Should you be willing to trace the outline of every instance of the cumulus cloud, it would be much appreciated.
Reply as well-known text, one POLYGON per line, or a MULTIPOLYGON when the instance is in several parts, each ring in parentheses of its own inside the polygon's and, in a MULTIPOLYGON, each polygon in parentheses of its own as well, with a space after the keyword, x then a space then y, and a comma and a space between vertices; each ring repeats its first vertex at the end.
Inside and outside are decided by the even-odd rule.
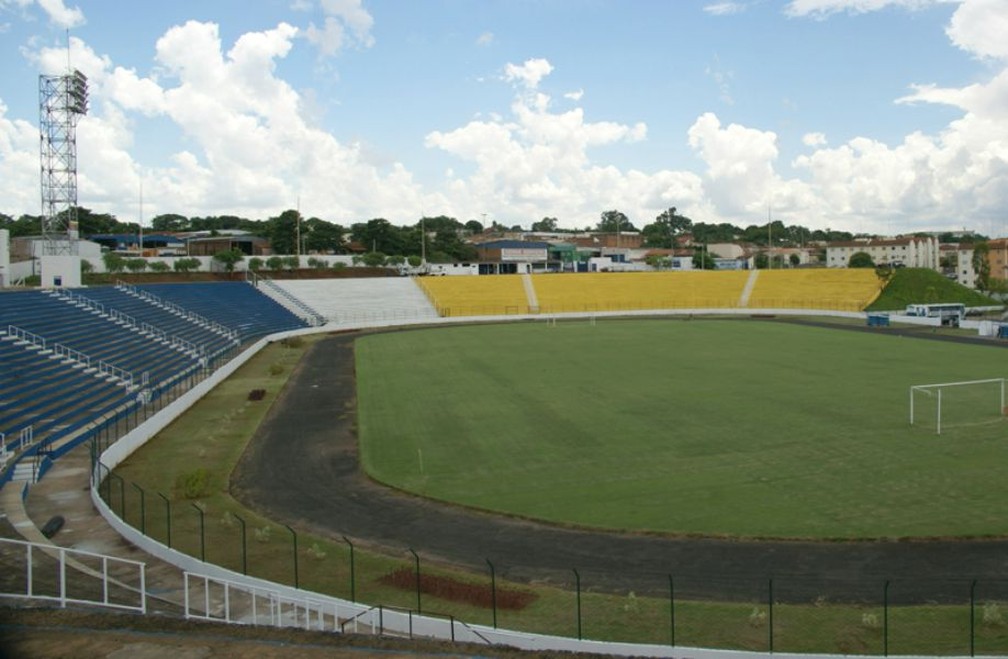
POLYGON ((368 48, 374 44, 374 39, 371 33, 374 21, 372 16, 361 4, 361 0, 320 0, 324 18, 321 28, 312 21, 303 32, 308 41, 317 47, 321 55, 328 57, 336 54, 348 46, 354 46, 368 48))
POLYGON ((540 58, 526 60, 523 64, 519 65, 508 63, 504 69, 504 77, 507 81, 517 83, 531 90, 537 88, 541 80, 553 71, 553 67, 548 60, 540 58))
POLYGON ((83 12, 77 7, 69 8, 64 4, 63 0, 38 0, 39 5, 47 15, 52 23, 64 28, 72 28, 77 27, 85 23, 85 18, 83 12))
POLYGON ((954 44, 966 51, 982 57, 989 57, 1008 61, 1008 12, 1002 0, 969 0, 962 3, 955 12, 946 31, 947 34, 954 44))
POLYGON ((814 147, 823 146, 828 143, 824 134, 820 132, 812 132, 805 134, 802 138, 802 143, 807 146, 814 147))
POLYGON ((730 15, 740 13, 746 9, 746 5, 744 3, 736 2, 719 2, 708 5, 703 8, 704 11, 712 15, 719 16, 730 15))
POLYGON ((820 18, 824 18, 832 14, 839 13, 861 14, 880 10, 892 6, 913 10, 921 9, 931 5, 956 0, 791 0, 785 8, 785 14, 794 17, 810 16, 820 18))
POLYGON ((617 207, 645 224, 671 203, 681 208, 694 207, 702 201, 701 178, 689 172, 669 172, 647 173, 595 164, 590 157, 591 149, 601 146, 633 143, 647 138, 647 126, 642 122, 627 124, 605 121, 588 121, 581 107, 558 113, 551 110, 549 96, 540 92, 528 93, 526 88, 535 88, 553 68, 547 60, 530 60, 521 65, 508 64, 505 68, 507 80, 519 83, 519 94, 513 99, 510 116, 474 121, 450 131, 434 131, 427 135, 426 144, 474 165, 474 172, 462 179, 449 171, 445 186, 457 208, 472 210, 501 210, 527 218, 556 215, 565 227, 595 225, 600 209, 617 207))
MULTIPOLYGON (((300 195, 304 212, 341 221, 381 215, 393 220, 414 218, 418 208, 441 208, 445 201, 437 194, 425 195, 399 162, 381 169, 366 162, 359 145, 342 143, 305 120, 300 95, 275 73, 277 62, 289 54, 300 31, 284 22, 271 29, 246 33, 229 46, 223 44, 216 24, 191 21, 168 29, 155 44, 157 78, 118 66, 76 38, 71 39, 72 60, 90 79, 93 111, 78 123, 80 203, 127 218, 132 216, 137 185, 142 178, 148 213, 179 212, 191 215, 228 213, 261 218, 291 207, 300 195), (144 117, 171 124, 187 137, 187 148, 173 154, 166 165, 146 166, 133 157, 135 122, 144 117), (333 181, 354 182, 350 185, 333 185, 333 181)), ((38 134, 36 127, 4 119, 5 108, 0 104, 0 196, 9 204, 27 190, 34 203, 18 204, 19 208, 37 208, 38 134)), ((42 49, 31 56, 40 68, 65 68, 66 53, 58 49, 42 49)))

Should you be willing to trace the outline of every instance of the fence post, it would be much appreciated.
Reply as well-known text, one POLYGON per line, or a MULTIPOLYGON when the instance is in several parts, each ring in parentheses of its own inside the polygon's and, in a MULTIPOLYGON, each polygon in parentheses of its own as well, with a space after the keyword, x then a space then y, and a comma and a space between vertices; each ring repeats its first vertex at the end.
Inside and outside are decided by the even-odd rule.
POLYGON ((351 602, 356 602, 355 589, 355 580, 354 557, 354 547, 351 541, 344 535, 343 539, 349 547, 349 573, 351 602))
POLYGON ((883 603, 884 610, 883 633, 883 655, 888 657, 888 635, 889 631, 888 616, 888 593, 890 581, 886 580, 884 584, 883 603))
POLYGON ((408 548, 409 552, 413 555, 415 562, 416 601, 417 609, 417 613, 422 613, 421 604, 421 585, 420 562, 419 556, 412 548, 408 548))
POLYGON ((774 652, 773 617, 774 598, 773 597, 773 578, 769 578, 768 583, 768 645, 770 654, 774 652))
POLYGON ((166 508, 166 544, 170 550, 172 546, 171 537, 171 500, 159 491, 156 494, 164 500, 166 508))
POLYGON ((496 589, 495 570, 494 566, 487 557, 486 562, 490 568, 491 586, 491 598, 493 621, 493 626, 495 630, 497 627, 497 608, 496 589))
POLYGON ((668 574, 669 590, 670 618, 670 643, 673 648, 676 644, 675 633, 675 607, 674 584, 673 574, 668 574))
POLYGON ((202 562, 205 562, 205 513, 203 509, 194 502, 190 505, 197 510, 199 514, 200 524, 200 557, 202 562))
POLYGON ((247 575, 247 553, 246 530, 246 523, 244 519, 237 514, 232 512, 232 515, 241 523, 241 535, 242 557, 242 571, 243 575, 247 575))
POLYGON ((293 543, 293 556, 294 578, 294 584, 296 589, 299 589, 299 580, 298 557, 298 544, 296 532, 288 525, 284 524, 284 525, 291 534, 293 543))
POLYGON ((138 486, 136 483, 131 481, 131 485, 139 492, 140 498, 140 529, 142 534, 146 536, 146 530, 145 497, 145 493, 142 487, 138 486))
POLYGON ((975 656, 975 591, 977 583, 977 580, 973 579, 971 583, 970 590, 970 655, 971 657, 975 656))
POLYGON ((572 568, 573 574, 575 575, 576 587, 576 607, 577 629, 577 636, 578 640, 582 640, 582 628, 581 605, 581 582, 579 573, 576 568, 572 568))
MULTIPOLYGON (((120 476, 110 471, 109 474, 109 479, 113 478, 118 479, 120 486, 120 518, 125 522, 127 521, 125 511, 125 486, 124 479, 120 476)), ((110 487, 109 495, 111 496, 111 489, 110 487)))

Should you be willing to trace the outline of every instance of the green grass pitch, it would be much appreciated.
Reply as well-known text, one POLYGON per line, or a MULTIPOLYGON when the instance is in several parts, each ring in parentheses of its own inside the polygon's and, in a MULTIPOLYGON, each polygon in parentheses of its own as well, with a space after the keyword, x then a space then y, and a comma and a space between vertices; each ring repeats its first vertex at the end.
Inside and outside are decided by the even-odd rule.
POLYGON ((594 324, 584 321, 467 326, 397 332, 361 337, 356 346, 361 463, 372 478, 405 490, 464 505, 555 522, 605 528, 686 534, 804 538, 854 538, 1004 535, 1008 527, 1002 488, 1008 477, 1008 426, 994 408, 947 410, 940 437, 929 420, 911 428, 908 422, 909 385, 1003 377, 1004 349, 779 323, 726 320, 611 320, 594 324))

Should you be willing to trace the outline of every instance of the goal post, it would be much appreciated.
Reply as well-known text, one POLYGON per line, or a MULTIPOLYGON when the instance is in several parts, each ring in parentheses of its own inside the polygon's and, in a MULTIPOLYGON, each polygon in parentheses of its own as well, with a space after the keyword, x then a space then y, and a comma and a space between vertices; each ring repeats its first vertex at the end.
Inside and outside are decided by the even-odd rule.
POLYGON ((936 434, 941 434, 943 423, 943 411, 947 416, 951 413, 963 423, 970 422, 982 422, 986 419, 1003 417, 1006 413, 1005 402, 1005 387, 1006 377, 978 380, 918 385, 911 386, 909 391, 910 405, 909 413, 911 426, 915 425, 926 413, 930 419, 932 410, 936 434), (927 410, 923 415, 921 409, 923 400, 928 400, 927 410))

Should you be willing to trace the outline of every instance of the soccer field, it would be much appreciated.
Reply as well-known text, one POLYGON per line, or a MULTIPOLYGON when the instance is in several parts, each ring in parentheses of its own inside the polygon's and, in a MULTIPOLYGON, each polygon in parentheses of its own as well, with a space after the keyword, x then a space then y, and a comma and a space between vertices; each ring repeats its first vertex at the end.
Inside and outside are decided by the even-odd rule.
POLYGON ((912 427, 907 423, 910 385, 1004 377, 1004 349, 782 323, 727 320, 614 320, 490 325, 404 331, 363 337, 355 344, 361 462, 372 478, 405 490, 469 506, 555 522, 615 529, 748 537, 849 538, 1004 535, 1007 529, 1002 486, 1008 474, 1008 427, 995 408, 948 410, 940 437, 928 423, 912 427))

